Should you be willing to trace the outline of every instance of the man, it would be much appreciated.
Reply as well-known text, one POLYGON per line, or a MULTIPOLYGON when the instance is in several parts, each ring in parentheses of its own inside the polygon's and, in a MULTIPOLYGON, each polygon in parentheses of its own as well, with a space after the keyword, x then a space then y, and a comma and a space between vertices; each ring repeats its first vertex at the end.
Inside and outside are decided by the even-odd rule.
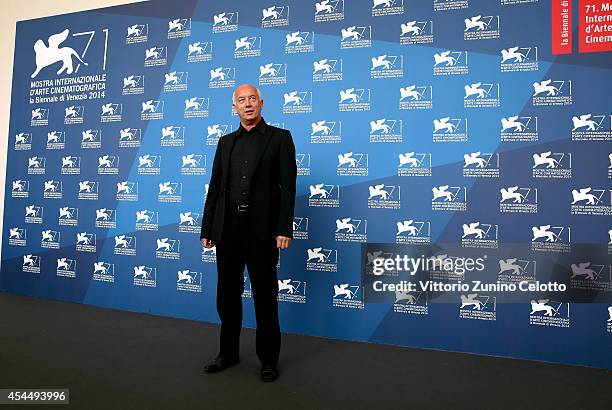
POLYGON ((233 106, 240 119, 240 128, 219 140, 215 154, 207 198, 205 203, 201 234, 202 245, 206 248, 216 246, 218 280, 217 289, 217 309, 221 322, 220 349, 216 358, 204 367, 204 371, 211 373, 221 371, 239 362, 239 338, 242 321, 242 295, 244 287, 243 275, 245 263, 249 274, 254 301, 257 325, 256 336, 256 353, 262 365, 260 374, 263 381, 274 381, 278 376, 277 364, 279 355, 281 338, 278 315, 278 287, 276 267, 280 249, 288 248, 292 239, 293 217, 295 198, 296 168, 295 149, 290 132, 266 124, 261 115, 263 104, 259 90, 250 84, 238 86, 233 95, 233 106))

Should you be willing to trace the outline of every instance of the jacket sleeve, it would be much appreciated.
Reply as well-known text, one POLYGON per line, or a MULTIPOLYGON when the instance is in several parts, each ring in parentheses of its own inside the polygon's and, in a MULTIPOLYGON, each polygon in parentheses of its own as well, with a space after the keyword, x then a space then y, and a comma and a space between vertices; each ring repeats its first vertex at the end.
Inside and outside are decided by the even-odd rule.
POLYGON ((214 219, 214 215, 219 194, 222 190, 221 183, 222 178, 221 151, 221 140, 219 140, 215 153, 208 192, 204 207, 204 214, 202 218, 202 225, 200 238, 205 238, 210 239, 211 235, 212 223, 214 219))
POLYGON ((278 218, 276 229, 276 235, 293 238, 293 221, 295 201, 297 169, 296 163, 295 148, 291 134, 288 130, 287 135, 283 137, 280 143, 279 168, 279 178, 280 200, 278 218))

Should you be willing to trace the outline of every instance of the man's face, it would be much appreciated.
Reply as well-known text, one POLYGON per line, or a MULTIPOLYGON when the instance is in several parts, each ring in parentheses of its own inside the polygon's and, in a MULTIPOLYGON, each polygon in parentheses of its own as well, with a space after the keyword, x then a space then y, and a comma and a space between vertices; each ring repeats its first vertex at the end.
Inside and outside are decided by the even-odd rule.
POLYGON ((250 124, 258 121, 261 117, 261 112, 263 105, 263 100, 260 99, 255 88, 251 86, 240 86, 235 93, 235 109, 241 121, 246 124, 250 124))

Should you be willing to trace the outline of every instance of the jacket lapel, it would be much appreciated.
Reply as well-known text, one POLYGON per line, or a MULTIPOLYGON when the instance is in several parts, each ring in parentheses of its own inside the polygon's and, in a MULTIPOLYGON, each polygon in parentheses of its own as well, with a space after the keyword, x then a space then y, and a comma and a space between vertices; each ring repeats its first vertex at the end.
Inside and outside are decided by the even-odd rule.
MULTIPOLYGON (((229 175, 229 167, 230 155, 237 136, 239 132, 235 132, 227 136, 224 146, 222 148, 222 173, 224 184, 228 182, 227 176, 229 175)), ((219 140, 222 141, 223 139, 219 140)))

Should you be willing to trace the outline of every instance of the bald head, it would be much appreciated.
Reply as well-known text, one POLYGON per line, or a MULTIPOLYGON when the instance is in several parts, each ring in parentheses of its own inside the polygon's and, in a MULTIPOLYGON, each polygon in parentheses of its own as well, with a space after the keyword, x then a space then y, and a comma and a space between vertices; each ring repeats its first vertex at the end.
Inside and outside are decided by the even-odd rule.
POLYGON ((260 90, 256 87, 250 84, 242 84, 237 87, 234 91, 232 95, 232 103, 236 105, 237 99, 237 97, 238 93, 246 90, 248 92, 252 92, 253 90, 260 100, 262 99, 260 90))
POLYGON ((249 129, 255 126, 261 119, 261 111, 263 107, 263 100, 261 97, 260 91, 254 86, 249 84, 243 84, 236 88, 233 94, 233 104, 234 108, 237 113, 244 128, 249 129))

